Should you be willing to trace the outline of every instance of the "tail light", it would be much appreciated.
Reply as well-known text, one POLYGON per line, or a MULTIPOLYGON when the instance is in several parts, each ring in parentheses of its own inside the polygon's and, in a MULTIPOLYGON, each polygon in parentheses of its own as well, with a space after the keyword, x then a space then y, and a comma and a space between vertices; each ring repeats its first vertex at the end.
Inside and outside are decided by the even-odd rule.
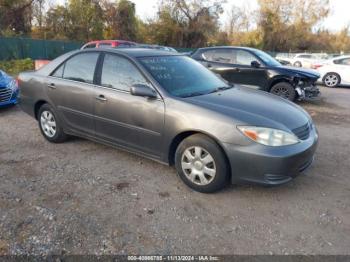
POLYGON ((19 88, 19 83, 20 81, 18 75, 15 80, 17 88, 19 88))
POLYGON ((313 69, 317 69, 323 66, 322 64, 314 64, 310 67, 313 69))

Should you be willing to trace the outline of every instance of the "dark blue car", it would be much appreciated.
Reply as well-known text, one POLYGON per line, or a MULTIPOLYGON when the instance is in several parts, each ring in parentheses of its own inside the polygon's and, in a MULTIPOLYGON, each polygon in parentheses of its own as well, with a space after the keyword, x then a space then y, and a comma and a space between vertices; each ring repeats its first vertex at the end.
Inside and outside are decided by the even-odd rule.
POLYGON ((1 107, 18 103, 17 102, 17 98, 19 90, 18 87, 17 81, 12 77, 8 75, 0 69, 0 107, 1 107))

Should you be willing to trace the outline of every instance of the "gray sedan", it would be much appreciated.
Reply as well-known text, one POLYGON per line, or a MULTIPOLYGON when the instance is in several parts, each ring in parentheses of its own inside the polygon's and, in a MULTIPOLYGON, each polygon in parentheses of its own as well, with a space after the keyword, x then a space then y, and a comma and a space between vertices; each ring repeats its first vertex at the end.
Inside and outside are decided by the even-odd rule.
POLYGON ((175 166, 179 175, 184 182, 193 189, 202 192, 213 192, 222 188, 229 182, 236 183, 248 182, 269 185, 276 185, 288 182, 311 164, 317 144, 318 137, 316 129, 309 115, 298 106, 274 95, 230 85, 200 64, 188 57, 170 52, 134 48, 132 49, 92 49, 76 51, 63 55, 36 72, 27 72, 19 74, 20 96, 20 103, 23 110, 38 120, 41 132, 48 141, 58 143, 65 141, 69 135, 79 136, 130 151, 166 164, 175 166))

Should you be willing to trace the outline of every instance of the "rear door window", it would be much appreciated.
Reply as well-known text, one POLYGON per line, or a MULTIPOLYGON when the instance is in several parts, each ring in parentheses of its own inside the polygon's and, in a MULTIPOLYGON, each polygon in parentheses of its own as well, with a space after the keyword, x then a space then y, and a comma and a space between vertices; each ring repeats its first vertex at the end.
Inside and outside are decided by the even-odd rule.
POLYGON ((232 63, 232 58, 233 58, 232 54, 232 50, 228 49, 218 49, 214 50, 210 50, 203 53, 203 58, 208 61, 224 63, 232 63))
POLYGON ((93 82, 96 65, 99 54, 96 51, 91 53, 85 53, 76 55, 69 59, 64 63, 57 69, 55 71, 52 76, 80 82, 88 83, 92 84, 93 82))

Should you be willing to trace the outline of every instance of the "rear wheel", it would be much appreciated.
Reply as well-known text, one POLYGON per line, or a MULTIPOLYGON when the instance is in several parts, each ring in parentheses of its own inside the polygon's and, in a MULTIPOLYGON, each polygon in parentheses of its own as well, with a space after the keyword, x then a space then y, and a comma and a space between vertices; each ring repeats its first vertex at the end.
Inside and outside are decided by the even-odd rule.
POLYGON ((175 166, 180 177, 186 185, 195 190, 204 193, 209 193, 217 191, 223 188, 228 183, 229 173, 229 168, 224 154, 218 144, 210 138, 200 134, 196 134, 187 138, 180 143, 175 154, 175 166))
POLYGON ((40 107, 38 114, 38 117, 39 127, 43 135, 49 142, 56 143, 60 143, 64 142, 67 138, 67 136, 64 132, 61 124, 55 113, 53 108, 48 104, 45 104, 40 107))
POLYGON ((296 94, 294 87, 290 84, 286 82, 281 82, 276 84, 270 89, 270 93, 272 93, 279 96, 289 100, 292 101, 294 101, 296 94))
POLYGON ((341 80, 340 81, 340 76, 338 74, 334 73, 328 73, 324 76, 323 81, 324 85, 328 87, 334 87, 338 86, 341 80))
POLYGON ((302 63, 300 61, 296 61, 293 65, 296 67, 302 67, 302 63))

